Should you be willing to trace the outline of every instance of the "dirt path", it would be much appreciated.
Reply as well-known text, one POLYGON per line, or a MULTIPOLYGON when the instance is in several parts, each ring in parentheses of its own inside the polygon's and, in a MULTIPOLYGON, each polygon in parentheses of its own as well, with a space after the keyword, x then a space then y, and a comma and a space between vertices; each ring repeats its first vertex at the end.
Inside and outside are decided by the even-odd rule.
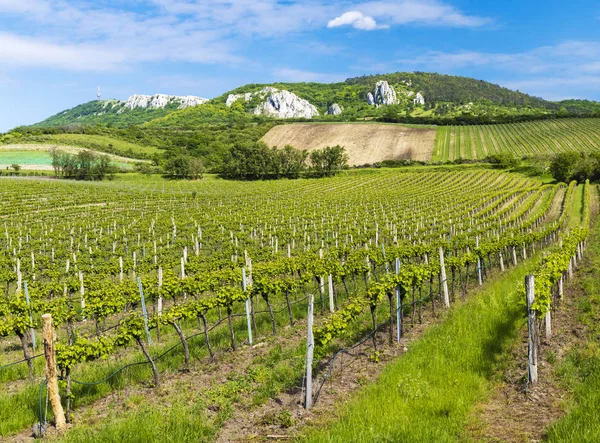
MULTIPOLYGON (((541 347, 538 354, 538 383, 533 387, 527 386, 527 368, 528 336, 526 327, 522 329, 520 339, 507 356, 499 383, 487 401, 477 407, 473 415, 473 425, 470 430, 472 437, 478 441, 518 443, 544 441, 546 428, 564 415, 568 400, 568 396, 555 370, 569 351, 583 342, 585 335, 585 328, 578 320, 578 303, 585 293, 578 281, 583 270, 575 272, 573 280, 565 284, 565 296, 552 314, 552 337, 541 336, 541 347)), ((558 192, 551 210, 553 218, 558 218, 566 190, 564 189, 558 192)), ((597 191, 592 192, 592 213, 597 215, 598 209, 597 191)))
POLYGON ((282 148, 286 145, 291 145, 296 148, 310 151, 328 146, 342 145, 349 156, 349 165, 356 165, 371 164, 385 160, 400 160, 404 159, 421 160, 431 160, 433 153, 436 129, 387 124, 345 123, 347 124, 287 124, 275 126, 262 139, 267 145, 282 148))

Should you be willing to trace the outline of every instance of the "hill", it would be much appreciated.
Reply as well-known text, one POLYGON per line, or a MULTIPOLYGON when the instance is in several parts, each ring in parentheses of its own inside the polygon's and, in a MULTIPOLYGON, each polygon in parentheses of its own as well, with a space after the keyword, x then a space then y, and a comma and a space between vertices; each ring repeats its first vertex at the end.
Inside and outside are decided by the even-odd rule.
POLYGON ((574 100, 559 103, 532 96, 481 80, 463 77, 421 72, 402 72, 357 77, 334 83, 277 83, 244 85, 219 96, 210 101, 195 96, 179 97, 162 95, 148 96, 134 95, 126 101, 110 100, 90 102, 62 112, 35 125, 41 127, 80 125, 101 125, 121 128, 148 123, 155 127, 187 127, 207 123, 214 124, 243 120, 252 122, 282 119, 290 120, 353 121, 364 119, 382 119, 388 121, 412 121, 425 123, 446 124, 459 120, 480 120, 484 122, 503 122, 541 118, 561 112, 576 115, 600 112, 600 105, 595 102, 574 100))
POLYGON ((459 126, 439 127, 434 150, 433 160, 439 161, 454 160, 458 158, 471 159, 482 159, 490 155, 501 152, 512 152, 516 157, 531 156, 546 156, 565 151, 581 151, 588 152, 597 150, 600 145, 600 118, 583 119, 560 119, 510 124, 494 125, 459 126))
POLYGON ((123 101, 113 99, 92 101, 61 112, 32 126, 43 127, 78 125, 107 125, 121 128, 143 123, 169 114, 178 110, 205 103, 207 100, 200 97, 190 96, 171 96, 163 94, 157 94, 152 96, 146 95, 134 95, 123 101))
POLYGON ((292 124, 275 126, 261 140, 271 146, 277 146, 281 148, 288 144, 300 149, 311 151, 329 146, 340 145, 344 147, 349 157, 349 165, 356 165, 370 164, 386 160, 393 160, 408 159, 425 161, 431 160, 436 134, 435 128, 402 126, 404 125, 343 123, 339 124, 292 124))
POLYGON ((340 145, 345 147, 350 157, 350 163, 355 165, 372 164, 386 160, 413 160, 443 162, 464 159, 482 160, 491 155, 502 152, 509 152, 520 158, 527 156, 548 156, 561 152, 570 150, 587 152, 595 151, 600 144, 600 118, 566 118, 532 122, 486 125, 442 126, 434 127, 393 124, 347 123, 331 124, 314 123, 281 125, 273 127, 261 140, 271 146, 282 147, 289 144, 297 148, 311 150, 329 146, 340 145))

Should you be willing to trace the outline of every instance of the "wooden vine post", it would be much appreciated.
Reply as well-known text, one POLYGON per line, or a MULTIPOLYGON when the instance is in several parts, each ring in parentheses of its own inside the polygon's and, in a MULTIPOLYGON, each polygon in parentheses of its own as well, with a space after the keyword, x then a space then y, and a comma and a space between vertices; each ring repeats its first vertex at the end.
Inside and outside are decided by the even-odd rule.
POLYGON ((308 310, 307 343, 306 368, 306 380, 305 384, 306 390, 305 405, 305 409, 311 409, 312 405, 312 371, 314 347, 313 322, 314 308, 314 295, 311 294, 309 297, 308 310))
MULTIPOLYGON (((245 300, 245 307, 247 323, 249 344, 252 346, 253 344, 252 327, 251 320, 251 314, 250 297, 248 293, 248 297, 245 300)), ((246 273, 246 269, 242 267, 242 279, 243 289, 244 293, 247 293, 248 289, 246 273)))
POLYGON ((534 385, 538 380, 537 363, 538 337, 536 325, 536 314, 532 307, 535 299, 534 284, 534 276, 530 274, 525 277, 526 297, 527 308, 528 328, 528 380, 530 385, 534 385))
MULTIPOLYGON (((478 280, 479 286, 482 286, 482 269, 481 258, 478 252, 477 257, 477 270, 478 280)), ((476 248, 479 249, 479 238, 480 237, 476 236, 476 248)))
MULTIPOLYGON (((402 332, 402 307, 401 292, 401 288, 399 284, 396 288, 396 338, 398 343, 400 343, 402 332)), ((395 264, 395 270, 397 276, 400 272, 400 259, 396 257, 395 264)))
POLYGON ((55 356, 54 341, 55 336, 52 324, 52 317, 49 313, 42 316, 43 326, 43 331, 44 353, 46 362, 45 369, 45 373, 47 382, 48 394, 55 419, 55 423, 57 431, 62 431, 66 426, 66 420, 64 410, 61 403, 58 386, 58 380, 55 356))
POLYGON ((444 259, 444 252, 441 246, 439 250, 440 258, 441 275, 442 283, 443 297, 444 305, 447 309, 450 307, 449 295, 447 279, 445 266, 444 259))

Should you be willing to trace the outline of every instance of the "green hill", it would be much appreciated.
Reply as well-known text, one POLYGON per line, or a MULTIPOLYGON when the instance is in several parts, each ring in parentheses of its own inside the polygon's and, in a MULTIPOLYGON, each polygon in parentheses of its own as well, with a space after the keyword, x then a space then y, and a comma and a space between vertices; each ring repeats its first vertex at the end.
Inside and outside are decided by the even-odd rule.
POLYGON ((600 103, 575 100, 556 103, 515 91, 484 81, 463 77, 421 72, 405 73, 379 74, 352 78, 336 83, 288 83, 248 84, 223 94, 204 104, 180 109, 180 102, 170 101, 162 108, 130 108, 122 101, 110 100, 89 102, 55 115, 35 125, 37 127, 49 127, 79 125, 98 125, 121 128, 148 123, 152 127, 169 127, 188 128, 203 124, 231 123, 237 121, 259 122, 273 118, 253 115, 253 111, 266 97, 257 93, 267 86, 291 92, 315 106, 319 113, 313 120, 322 121, 351 121, 369 119, 423 123, 446 124, 453 122, 503 122, 537 119, 562 112, 579 115, 600 112, 600 103), (372 106, 367 101, 368 94, 373 92, 378 81, 386 81, 395 91, 396 103, 388 106, 372 106), (247 102, 243 99, 227 104, 229 95, 255 93, 247 102), (336 102, 344 111, 339 115, 327 115, 328 108, 336 102), (414 102, 418 93, 423 97, 424 103, 414 102))
POLYGON ((93 101, 79 105, 71 109, 63 111, 32 126, 41 127, 63 126, 74 125, 104 125, 118 127, 120 128, 143 123, 166 115, 177 110, 178 106, 174 104, 168 106, 163 109, 144 109, 140 108, 129 110, 124 107, 124 102, 113 100, 104 100, 102 101, 93 101))
POLYGON ((433 154, 433 161, 455 160, 459 158, 468 159, 482 159, 490 155, 502 152, 509 152, 520 158, 524 156, 546 156, 565 151, 597 151, 600 147, 600 118, 567 118, 552 120, 494 125, 454 126, 438 127, 433 154))

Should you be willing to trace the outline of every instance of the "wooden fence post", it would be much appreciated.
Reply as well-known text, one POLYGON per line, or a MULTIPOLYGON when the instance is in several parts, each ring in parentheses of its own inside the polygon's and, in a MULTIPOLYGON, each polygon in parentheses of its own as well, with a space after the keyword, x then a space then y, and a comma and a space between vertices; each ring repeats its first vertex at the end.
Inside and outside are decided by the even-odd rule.
POLYGON ((55 357, 54 344, 54 339, 55 335, 52 325, 52 317, 49 313, 42 316, 43 326, 43 333, 44 351, 46 363, 45 370, 47 382, 48 394, 54 415, 56 428, 58 431, 62 431, 66 426, 66 420, 64 410, 62 406, 58 388, 58 381, 55 357))
POLYGON ((535 311, 531 309, 535 299, 534 284, 534 276, 530 274, 525 277, 528 328, 528 380, 531 385, 533 385, 538 382, 537 365, 537 341, 536 316, 535 311))

